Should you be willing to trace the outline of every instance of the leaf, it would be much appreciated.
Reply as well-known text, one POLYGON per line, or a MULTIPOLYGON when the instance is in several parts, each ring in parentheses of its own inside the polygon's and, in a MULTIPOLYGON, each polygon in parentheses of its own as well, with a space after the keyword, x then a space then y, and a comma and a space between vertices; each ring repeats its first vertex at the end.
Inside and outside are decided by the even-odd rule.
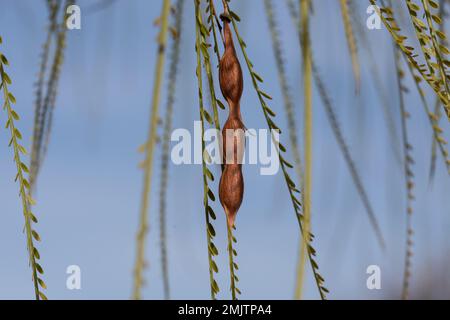
POLYGON ((27 166, 22 161, 21 164, 20 164, 23 171, 27 173, 29 173, 29 170, 27 166))
POLYGON ((207 168, 205 169, 205 173, 209 180, 214 181, 214 177, 210 170, 207 168))
POLYGON ((39 292, 39 297, 43 300, 48 300, 48 299, 45 295, 45 294, 40 291, 39 292))
POLYGON ((219 287, 215 279, 214 281, 213 279, 212 283, 212 287, 217 294, 219 291, 219 287))
POLYGON ((26 189, 30 189, 30 187, 29 183, 27 179, 23 179, 22 182, 24 186, 26 189))
POLYGON ((263 78, 257 73, 254 71, 252 73, 253 75, 256 79, 257 80, 262 83, 264 82, 263 78))
POLYGON ((34 223, 38 223, 38 219, 37 218, 34 214, 30 212, 30 214, 29 212, 30 217, 34 223))
POLYGON ((211 189, 208 189, 208 194, 207 192, 209 199, 210 197, 211 201, 215 201, 215 196, 211 189))
POLYGON ((211 267, 215 273, 219 273, 217 272, 219 271, 216 263, 212 260, 211 261, 211 267))
POLYGON ((18 114, 17 115, 16 111, 11 109, 11 113, 14 119, 14 120, 18 121, 20 118, 18 114))
POLYGON ((258 92, 266 98, 270 100, 274 99, 268 94, 261 90, 258 90, 258 92))
POLYGON ((211 223, 208 223, 208 232, 210 233, 211 237, 215 237, 216 233, 214 228, 211 223))
POLYGON ((38 273, 43 274, 44 274, 44 270, 43 269, 40 265, 39 263, 35 263, 36 269, 38 273))
POLYGON ((210 206, 207 206, 207 211, 210 217, 214 220, 216 220, 216 216, 213 210, 210 206))
POLYGON ((34 239, 37 241, 41 241, 41 239, 38 233, 34 230, 32 230, 32 234, 34 239))
POLYGON ((210 251, 213 256, 217 256, 218 255, 218 251, 215 245, 213 244, 215 243, 210 242, 210 246, 209 247, 210 251))
POLYGON ((38 282, 40 286, 44 289, 47 289, 47 287, 44 281, 40 278, 38 278, 38 282))
POLYGON ((8 64, 9 66, 9 63, 6 57, 2 54, 0 54, 0 59, 3 64, 7 66, 8 64))
POLYGON ((241 20, 240 18, 235 12, 231 11, 230 11, 232 18, 238 22, 242 21, 241 20))
POLYGON ((14 133, 17 139, 21 140, 22 139, 22 135, 18 129, 16 128, 15 127, 14 133))
POLYGON ((225 110, 225 107, 223 103, 218 99, 216 101, 220 108, 224 110, 225 110))
POLYGON ((37 249, 35 248, 33 248, 33 253, 36 259, 40 259, 40 255, 37 249))
POLYGON ((270 116, 275 117, 276 115, 274 111, 267 106, 265 106, 264 109, 268 112, 270 116))
POLYGON ((8 93, 8 96, 9 100, 12 104, 16 104, 16 99, 12 93, 8 93))
POLYGON ((10 78, 8 74, 7 74, 5 71, 2 75, 4 82, 9 85, 12 83, 10 78))
POLYGON ((18 145, 18 148, 20 152, 24 155, 27 155, 27 150, 22 145, 18 145))
POLYGON ((203 110, 203 114, 208 123, 212 124, 213 122, 213 120, 209 114, 206 110, 203 110))

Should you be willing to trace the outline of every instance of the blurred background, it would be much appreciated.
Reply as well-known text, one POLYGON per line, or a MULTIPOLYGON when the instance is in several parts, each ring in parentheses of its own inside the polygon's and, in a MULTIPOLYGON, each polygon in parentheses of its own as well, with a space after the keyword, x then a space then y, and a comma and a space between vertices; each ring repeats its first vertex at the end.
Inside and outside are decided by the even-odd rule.
MULTIPOLYGON (((136 151, 147 137, 158 28, 153 23, 161 11, 161 1, 133 0, 78 0, 82 16, 81 30, 68 30, 65 58, 62 68, 50 145, 37 182, 35 214, 39 217, 40 249, 49 299, 127 299, 131 296, 142 177, 138 164, 144 157, 136 151), (81 290, 68 290, 66 269, 70 264, 81 267, 81 290)), ((314 93, 314 151, 312 221, 318 263, 331 299, 399 299, 401 293, 405 247, 405 190, 402 164, 392 151, 396 141, 392 141, 370 70, 371 57, 361 45, 359 53, 362 74, 360 95, 355 95, 355 85, 338 1, 315 0, 311 28, 314 55, 337 112, 342 129, 381 227, 387 245, 384 251, 380 247, 331 129, 316 89, 314 93), (381 269, 381 290, 367 290, 368 265, 378 265, 381 269)), ((283 176, 260 176, 258 165, 244 166, 245 192, 244 201, 237 217, 237 259, 242 299, 292 299, 294 293, 299 236, 298 229, 283 176)), ((408 124, 415 162, 414 249, 411 282, 411 298, 450 299, 450 208, 448 204, 450 181, 439 153, 435 179, 430 184, 429 175, 432 134, 413 82, 408 76, 404 83, 412 90, 405 97, 411 118, 408 124)), ((171 297, 175 299, 210 299, 203 203, 202 169, 200 165, 171 165, 169 169, 167 234, 171 297)), ((13 82, 9 89, 17 98, 17 110, 21 118, 17 125, 23 133, 25 146, 30 150, 33 125, 35 90, 40 55, 48 24, 46 1, 26 0, 0 0, 0 35, 4 38, 0 49, 10 61, 8 72, 13 82)), ((4 128, 0 134, 0 299, 33 299, 33 288, 26 247, 22 211, 14 178, 16 170, 8 144, 9 134, 4 128)), ((232 9, 241 16, 240 33, 246 41, 250 58, 265 81, 262 88, 274 97, 270 105, 277 114, 277 124, 287 132, 287 123, 263 0, 231 1, 232 9)), ((193 132, 194 121, 199 120, 196 69, 194 3, 186 0, 181 39, 181 56, 174 109, 174 128, 185 128, 193 132)), ((369 30, 365 27, 369 2, 357 1, 357 12, 353 12, 368 40, 399 130, 400 120, 391 38, 385 28, 369 30)), ((288 79, 299 125, 298 136, 302 136, 301 54, 295 27, 289 15, 285 1, 273 1, 282 42, 288 79)), ((145 272, 146 285, 142 293, 144 299, 163 299, 158 218, 158 208, 161 150, 157 144, 146 253, 149 266, 145 272)), ((230 299, 225 215, 217 200, 215 204, 219 272, 217 278, 220 288, 219 299, 230 299)), ((247 128, 267 128, 247 71, 244 66, 244 92, 241 102, 242 115, 247 128)), ((308 265, 304 298, 320 298, 308 265)), ((165 79, 161 105, 163 115, 168 83, 165 79)), ((289 146, 289 136, 285 132, 280 139, 289 146)), ((219 110, 222 125, 228 113, 219 110)), ((434 100, 433 92, 426 91, 431 104, 434 100)), ((442 120, 448 140, 448 121, 442 120)), ((6 120, 3 111, 0 117, 3 126, 6 120)), ((221 2, 216 2, 217 10, 222 11, 221 2)), ((218 178, 220 169, 213 169, 218 178)))

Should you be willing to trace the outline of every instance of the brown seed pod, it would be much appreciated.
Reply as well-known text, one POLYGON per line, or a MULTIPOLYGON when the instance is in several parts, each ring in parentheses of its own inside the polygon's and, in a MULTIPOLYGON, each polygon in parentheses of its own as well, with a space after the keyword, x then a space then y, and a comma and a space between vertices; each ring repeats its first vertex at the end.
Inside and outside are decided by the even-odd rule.
POLYGON ((224 42, 225 50, 219 65, 219 80, 222 93, 228 104, 229 108, 229 115, 222 132, 223 170, 219 185, 219 195, 220 201, 224 209, 229 227, 234 225, 236 215, 242 203, 244 190, 244 184, 242 172, 242 161, 245 143, 245 127, 243 123, 240 108, 240 100, 243 90, 243 79, 241 67, 236 54, 231 31, 229 14, 227 12, 220 16, 224 24, 224 42))
POLYGON ((230 21, 227 14, 222 14, 221 17, 224 23, 224 42, 225 50, 219 65, 219 80, 222 93, 230 108, 230 116, 235 115, 239 116, 240 119, 240 101, 243 90, 243 79, 242 70, 238 59, 236 53, 233 41, 231 30, 229 25, 230 21))
POLYGON ((231 164, 225 166, 221 177, 219 189, 219 193, 220 201, 225 211, 227 218, 227 222, 230 227, 234 226, 235 218, 243 200, 244 184, 242 172, 241 165, 231 164))

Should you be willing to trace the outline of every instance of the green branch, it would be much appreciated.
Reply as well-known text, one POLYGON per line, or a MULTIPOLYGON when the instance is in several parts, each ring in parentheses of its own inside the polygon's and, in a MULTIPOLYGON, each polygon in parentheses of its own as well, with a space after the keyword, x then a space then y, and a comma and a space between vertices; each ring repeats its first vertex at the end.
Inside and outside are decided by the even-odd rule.
POLYGON ((283 156, 287 151, 286 147, 277 141, 273 131, 282 132, 273 120, 276 114, 268 106, 265 99, 271 100, 270 96, 259 88, 259 83, 263 82, 262 78, 254 69, 253 65, 248 56, 246 50, 246 45, 239 33, 236 21, 240 21, 239 16, 230 9, 227 3, 225 3, 231 15, 232 24, 248 69, 252 82, 254 88, 257 94, 263 114, 266 120, 268 126, 272 131, 272 140, 277 145, 280 164, 288 189, 288 190, 302 237, 307 240, 307 250, 308 259, 311 265, 314 277, 321 299, 325 299, 328 291, 323 285, 324 281, 323 277, 319 273, 319 268, 317 263, 314 258, 316 256, 316 252, 311 243, 314 237, 312 233, 303 228, 304 222, 304 217, 301 212, 301 203, 297 196, 300 192, 291 178, 288 172, 288 168, 293 168, 293 165, 288 162, 283 156))
POLYGON ((208 180, 213 181, 214 177, 212 173, 207 167, 205 156, 209 158, 205 148, 205 142, 203 138, 205 129, 205 120, 211 125, 213 125, 213 121, 210 115, 204 108, 203 93, 202 70, 201 55, 205 55, 208 47, 205 41, 208 31, 204 26, 201 19, 200 0, 194 0, 196 25, 196 41, 195 45, 197 61, 196 75, 198 83, 199 106, 201 125, 202 149, 202 162, 203 184, 203 199, 206 228, 207 247, 209 267, 210 288, 211 294, 211 299, 215 300, 216 296, 219 291, 219 286, 213 276, 219 271, 213 257, 218 255, 218 251, 213 242, 216 233, 211 221, 216 219, 216 216, 208 201, 215 202, 215 196, 213 192, 209 187, 208 180))
MULTIPOLYGON (((7 114, 6 128, 9 129, 11 136, 9 146, 12 146, 17 172, 15 180, 19 182, 19 195, 21 199, 24 218, 25 220, 25 229, 27 241, 27 246, 29 262, 32 270, 32 278, 34 286, 35 300, 48 299, 40 289, 46 289, 46 285, 40 277, 44 272, 42 266, 36 261, 40 260, 40 254, 38 250, 34 245, 34 241, 40 241, 40 236, 33 228, 33 223, 37 223, 37 218, 31 211, 31 207, 35 202, 29 194, 30 184, 26 177, 30 170, 21 159, 21 155, 26 155, 26 148, 19 143, 22 139, 22 135, 15 125, 15 121, 20 119, 18 114, 11 106, 16 103, 16 99, 13 94, 9 91, 7 86, 11 84, 11 80, 5 70, 5 66, 9 65, 7 58, 0 52, 0 76, 1 80, 0 87, 3 93, 4 102, 3 109, 7 114)), ((3 42, 0 36, 0 44, 3 42)))
POLYGON ((156 140, 156 132, 159 116, 159 105, 162 82, 168 31, 168 21, 170 10, 170 0, 163 0, 161 19, 161 26, 158 39, 158 54, 155 66, 155 72, 152 105, 148 136, 145 147, 144 176, 138 232, 137 233, 137 249, 134 274, 133 299, 141 299, 141 290, 143 282, 143 271, 145 267, 145 240, 148 229, 148 212, 150 197, 151 184, 153 169, 153 157, 156 140))
POLYGON ((164 122, 164 129, 162 147, 160 190, 160 201, 159 205, 160 213, 160 235, 161 263, 163 279, 164 295, 166 300, 170 299, 169 273, 168 266, 167 244, 166 227, 167 207, 166 203, 167 199, 168 178, 168 172, 170 157, 170 138, 172 127, 173 109, 175 97, 178 71, 178 67, 180 59, 180 47, 182 27, 184 0, 177 0, 175 8, 175 21, 174 30, 175 34, 172 43, 168 81, 168 89, 166 105, 166 112, 164 122))

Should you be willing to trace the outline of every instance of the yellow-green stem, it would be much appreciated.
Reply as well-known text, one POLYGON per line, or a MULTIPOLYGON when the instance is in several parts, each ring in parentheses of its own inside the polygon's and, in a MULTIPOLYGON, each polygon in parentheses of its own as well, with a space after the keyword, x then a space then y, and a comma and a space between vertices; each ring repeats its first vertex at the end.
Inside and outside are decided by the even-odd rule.
POLYGON ((137 234, 137 248, 134 275, 133 299, 141 299, 141 290, 143 282, 143 272, 145 265, 145 239, 148 229, 148 211, 150 200, 150 195, 153 165, 153 157, 156 138, 156 132, 158 121, 160 95, 162 83, 168 30, 168 21, 170 10, 170 0, 163 0, 163 4, 161 18, 161 26, 158 41, 158 55, 155 67, 155 73, 153 89, 153 96, 151 110, 150 125, 145 149, 144 174, 143 186, 141 202, 141 208, 139 222, 139 228, 137 234))
MULTIPOLYGON (((29 263, 32 270, 32 277, 34 288, 35 298, 36 300, 47 299, 45 295, 39 290, 39 282, 44 289, 45 285, 44 282, 38 278, 38 266, 41 273, 43 272, 41 267, 36 261, 40 256, 33 242, 33 235, 38 239, 40 239, 39 235, 32 228, 32 222, 33 216, 30 210, 31 204, 31 197, 27 195, 27 190, 31 186, 24 176, 24 172, 29 172, 29 170, 21 160, 20 153, 26 154, 25 148, 19 144, 18 139, 21 139, 21 134, 15 126, 14 120, 18 120, 19 116, 12 110, 11 103, 15 103, 15 98, 9 91, 7 86, 11 82, 4 69, 4 65, 8 64, 6 58, 0 53, 0 87, 3 92, 4 100, 3 109, 6 110, 7 116, 7 128, 9 128, 11 136, 10 144, 13 148, 14 160, 17 170, 16 180, 19 182, 20 189, 19 195, 21 199, 23 212, 25 223, 25 230, 26 234, 29 263)), ((2 39, 0 36, 0 44, 2 43, 2 39)))
POLYGON ((235 285, 236 280, 235 276, 234 257, 234 253, 233 244, 234 238, 232 230, 227 222, 227 227, 228 247, 229 258, 230 278, 230 288, 232 296, 232 300, 237 300, 237 296, 236 283, 235 285))
POLYGON ((203 182, 203 199, 206 227, 206 234, 208 253, 210 288, 211 299, 215 300, 219 289, 218 285, 214 278, 214 273, 218 273, 218 268, 213 259, 214 255, 218 255, 217 249, 212 241, 215 235, 215 231, 210 219, 215 219, 215 215, 212 208, 209 205, 209 198, 213 202, 215 201, 215 197, 213 193, 209 188, 208 179, 214 180, 214 177, 207 167, 204 156, 206 151, 205 146, 205 140, 203 139, 205 128, 205 119, 209 122, 206 116, 207 112, 204 108, 203 99, 203 88, 201 56, 202 56, 202 46, 206 45, 205 39, 207 30, 202 24, 200 8, 200 0, 194 0, 196 25, 196 39, 195 43, 197 63, 196 73, 198 84, 199 112, 200 113, 201 127, 202 164, 203 182))
MULTIPOLYGON (((309 36, 309 10, 310 4, 309 0, 300 0, 301 16, 302 44, 303 73, 304 109, 304 124, 305 174, 303 202, 304 214, 304 230, 306 235, 310 234, 311 226, 311 206, 312 184, 312 142, 313 144, 312 129, 313 114, 312 105, 312 66, 309 36)), ((295 299, 301 299, 302 295, 302 290, 304 279, 306 260, 306 249, 309 241, 308 237, 301 237, 300 254, 300 262, 298 268, 298 281, 296 285, 295 299)))
POLYGON ((352 21, 350 15, 350 9, 347 0, 340 0, 341 11, 344 27, 348 45, 349 50, 351 57, 352 62, 352 66, 355 82, 356 92, 359 93, 360 87, 360 69, 358 55, 358 51, 355 36, 353 30, 352 21))
POLYGON ((306 233, 303 227, 304 221, 304 217, 300 212, 302 205, 296 194, 301 193, 296 187, 288 172, 288 168, 294 168, 282 155, 288 150, 278 141, 274 134, 274 130, 280 132, 279 128, 272 119, 277 115, 269 108, 265 100, 266 99, 271 100, 271 96, 260 89, 258 83, 262 83, 263 80, 254 70, 253 64, 248 57, 244 40, 240 36, 235 18, 236 14, 230 10, 226 1, 224 5, 229 12, 231 12, 231 20, 233 27, 236 36, 250 76, 252 80, 251 82, 257 94, 263 114, 268 126, 272 131, 272 141, 278 146, 280 165, 282 171, 286 182, 296 218, 298 223, 300 232, 302 236, 308 238, 307 242, 309 244, 306 250, 318 291, 322 300, 326 300, 326 294, 330 292, 324 285, 324 279, 319 272, 319 267, 314 258, 316 257, 316 251, 311 244, 314 236, 311 232, 306 233))

